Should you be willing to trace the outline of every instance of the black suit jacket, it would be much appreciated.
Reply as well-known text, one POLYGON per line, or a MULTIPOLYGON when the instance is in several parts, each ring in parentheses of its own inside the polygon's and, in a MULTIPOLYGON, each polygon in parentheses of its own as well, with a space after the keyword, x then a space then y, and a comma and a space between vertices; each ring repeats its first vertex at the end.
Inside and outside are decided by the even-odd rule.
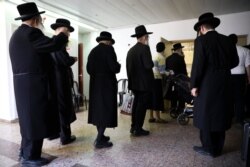
POLYGON ((126 61, 126 65, 128 80, 128 87, 130 90, 137 91, 151 91, 154 78, 152 69, 154 65, 153 63, 151 54, 149 46, 143 44, 138 42, 138 43, 131 48, 128 52, 126 61))
POLYGON ((56 118, 56 112, 50 108, 50 85, 49 80, 48 73, 51 69, 52 61, 51 57, 50 52, 60 50, 68 42, 68 37, 62 33, 57 36, 50 38, 44 35, 41 30, 31 27, 27 25, 23 24, 14 32, 10 40, 9 46, 9 50, 13 73, 14 81, 14 87, 16 102, 17 109, 19 120, 20 128, 22 137, 27 139, 34 140, 41 139, 53 134, 52 130, 55 125, 51 124, 58 116, 56 118))
POLYGON ((191 88, 198 88, 198 97, 195 98, 194 103, 194 125, 200 129, 204 130, 213 131, 224 131, 230 128, 233 113, 232 92, 230 81, 231 69, 238 65, 239 60, 238 58, 237 51, 235 46, 228 37, 218 33, 215 31, 211 31, 199 37, 195 40, 194 51, 194 55, 192 68, 191 75, 191 88))
POLYGON ((187 75, 186 64, 184 58, 184 56, 182 56, 176 53, 173 53, 173 54, 166 58, 165 65, 166 63, 166 70, 173 70, 176 75, 181 74, 187 75))

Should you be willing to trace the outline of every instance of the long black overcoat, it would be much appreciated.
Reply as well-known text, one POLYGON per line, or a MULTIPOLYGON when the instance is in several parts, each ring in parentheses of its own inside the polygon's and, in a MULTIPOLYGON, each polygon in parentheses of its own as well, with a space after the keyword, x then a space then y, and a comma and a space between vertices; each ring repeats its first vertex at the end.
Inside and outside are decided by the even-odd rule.
POLYGON ((238 65, 238 61, 239 62, 236 48, 226 36, 220 34, 215 31, 211 31, 199 37, 195 40, 194 51, 194 55, 192 68, 191 75, 191 88, 198 88, 200 94, 194 100, 194 125, 200 129, 204 130, 213 131, 224 131, 230 128, 233 114, 232 91, 230 81, 230 69, 238 65))
POLYGON ((139 42, 138 42, 128 51, 127 56, 126 63, 126 67, 128 79, 128 87, 130 90, 137 91, 145 91, 150 92, 152 91, 154 78, 153 71, 152 69, 154 65, 153 63, 150 49, 148 45, 145 45, 139 42))
POLYGON ((61 33, 53 38, 50 38, 44 35, 41 30, 22 24, 13 34, 10 40, 9 47, 10 58, 12 64, 14 88, 17 110, 19 119, 20 129, 22 137, 32 140, 43 139, 55 133, 54 129, 59 130, 59 127, 55 128, 55 120, 59 120, 58 115, 51 107, 51 97, 49 80, 48 73, 51 69, 51 57, 50 52, 62 49, 62 48, 68 40, 67 36, 61 33))
POLYGON ((120 65, 117 61, 116 54, 113 47, 101 43, 94 48, 93 48, 88 57, 87 66, 87 71, 90 76, 89 91, 89 108, 88 123, 98 126, 113 127, 117 127, 117 84, 116 73, 120 73, 120 65))
POLYGON ((70 124, 71 123, 76 120, 76 115, 73 106, 73 99, 72 95, 73 79, 71 66, 75 63, 75 59, 74 58, 69 56, 69 55, 65 48, 64 50, 55 52, 52 53, 53 63, 54 61, 54 76, 56 100, 56 107, 59 112, 60 116, 61 124, 65 125, 65 126, 70 124))

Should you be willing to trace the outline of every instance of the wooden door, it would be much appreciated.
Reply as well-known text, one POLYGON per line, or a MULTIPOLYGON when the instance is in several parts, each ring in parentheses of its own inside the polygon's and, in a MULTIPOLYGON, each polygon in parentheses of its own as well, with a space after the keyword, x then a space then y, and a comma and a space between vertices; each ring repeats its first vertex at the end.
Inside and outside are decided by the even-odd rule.
POLYGON ((172 48, 173 42, 171 41, 169 41, 163 38, 161 38, 161 43, 162 41, 165 45, 165 48, 164 53, 165 57, 167 57, 171 55, 172 53, 172 48))
POLYGON ((238 40, 237 44, 241 46, 243 46, 247 45, 247 35, 240 35, 238 36, 238 40))
POLYGON ((83 45, 84 44, 80 43, 78 45, 78 73, 79 89, 79 93, 83 95, 83 45))

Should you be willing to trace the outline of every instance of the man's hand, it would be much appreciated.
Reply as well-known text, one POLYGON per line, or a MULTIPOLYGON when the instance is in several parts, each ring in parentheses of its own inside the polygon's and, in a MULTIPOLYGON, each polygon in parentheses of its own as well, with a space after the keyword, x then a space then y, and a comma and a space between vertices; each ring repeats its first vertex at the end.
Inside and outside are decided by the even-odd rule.
POLYGON ((55 32, 55 35, 57 35, 61 33, 63 33, 69 37, 70 35, 70 33, 67 27, 58 27, 55 32))
POLYGON ((74 57, 76 63, 77 60, 78 62, 78 57, 74 57))
POLYGON ((198 88, 192 88, 191 93, 192 96, 197 97, 198 95, 198 88))

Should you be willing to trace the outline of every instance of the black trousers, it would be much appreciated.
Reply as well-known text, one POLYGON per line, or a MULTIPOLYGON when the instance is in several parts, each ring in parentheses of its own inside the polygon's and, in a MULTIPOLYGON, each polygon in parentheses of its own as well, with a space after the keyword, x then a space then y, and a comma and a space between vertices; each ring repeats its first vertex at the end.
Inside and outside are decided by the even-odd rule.
POLYGON ((65 125, 61 124, 60 138, 62 142, 63 141, 69 139, 71 136, 71 128, 69 123, 69 125, 65 125))
POLYGON ((132 111, 132 121, 131 128, 137 130, 141 130, 143 126, 146 113, 146 110, 151 107, 151 99, 152 94, 151 92, 137 91, 133 91, 135 97, 134 99, 132 111))
POLYGON ((215 132, 204 130, 200 130, 200 138, 202 145, 203 148, 207 151, 215 155, 217 155, 221 154, 224 146, 225 138, 225 131, 215 131, 215 132))
POLYGON ((238 123, 243 123, 244 119, 245 109, 245 104, 244 95, 246 88, 246 75, 244 74, 241 74, 237 75, 232 75, 231 78, 233 90, 234 109, 234 111, 237 124, 238 123))
POLYGON ((249 118, 250 118, 250 84, 248 84, 246 88, 245 100, 246 108, 246 117, 249 118))
POLYGON ((106 129, 106 127, 104 126, 96 126, 98 134, 97 135, 96 141, 99 142, 101 141, 104 135, 104 133, 106 129))
POLYGON ((37 140, 31 140, 24 138, 22 138, 21 143, 21 153, 23 158, 29 160, 35 160, 41 158, 42 148, 43 143, 43 139, 37 140))
POLYGON ((185 101, 181 100, 171 100, 171 108, 184 109, 185 107, 185 101))

